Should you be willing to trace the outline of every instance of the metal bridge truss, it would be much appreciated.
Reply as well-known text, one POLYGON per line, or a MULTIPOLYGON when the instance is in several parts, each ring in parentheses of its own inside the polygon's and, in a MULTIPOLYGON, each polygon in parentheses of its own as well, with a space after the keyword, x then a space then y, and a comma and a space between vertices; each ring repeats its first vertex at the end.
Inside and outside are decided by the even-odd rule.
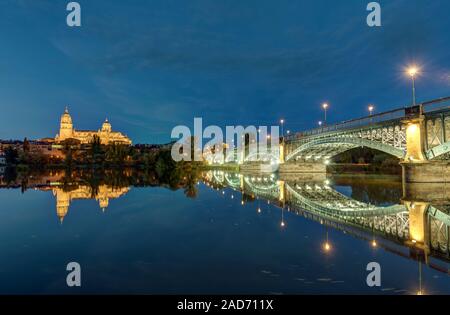
POLYGON ((426 120, 425 124, 426 130, 426 140, 427 148, 426 155, 428 160, 436 159, 441 160, 445 159, 446 160, 450 159, 450 112, 446 111, 431 114, 426 116, 426 120))
POLYGON ((286 161, 299 158, 303 160, 313 159, 314 160, 326 160, 342 152, 358 147, 367 147, 381 151, 392 155, 402 159, 405 155, 406 149, 406 141, 405 126, 397 119, 378 125, 370 125, 363 128, 346 130, 334 132, 330 132, 306 137, 296 140, 294 140, 287 144, 287 150, 286 161))

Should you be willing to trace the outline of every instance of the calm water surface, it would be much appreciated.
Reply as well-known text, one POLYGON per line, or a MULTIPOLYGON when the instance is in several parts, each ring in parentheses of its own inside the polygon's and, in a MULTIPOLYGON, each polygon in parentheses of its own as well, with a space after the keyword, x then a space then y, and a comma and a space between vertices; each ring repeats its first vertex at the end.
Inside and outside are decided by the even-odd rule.
MULTIPOLYGON (((420 288, 427 294, 450 293, 450 281, 445 248, 425 258, 403 244, 409 236, 388 229, 389 215, 383 215, 386 219, 369 215, 367 220, 344 224, 323 213, 305 212, 293 203, 279 201, 279 182, 276 178, 217 173, 208 172, 192 187, 174 190, 163 187, 111 187, 99 184, 95 189, 79 182, 64 188, 57 181, 47 180, 24 192, 19 188, 0 189, 0 293, 157 293, 161 294, 216 293, 270 293, 281 294, 326 293, 415 294, 420 288), (69 289, 66 284, 66 264, 72 261, 80 263, 82 270, 82 287, 69 289), (381 287, 371 288, 366 285, 366 265, 373 261, 378 262, 382 269, 381 287), (376 228, 367 223, 373 219, 376 228), (330 247, 327 251, 323 245, 328 242, 330 247), (361 228, 361 222, 366 222, 366 228, 361 228)), ((397 177, 355 176, 315 180, 294 178, 286 181, 285 199, 297 197, 314 205, 320 202, 334 209, 347 198, 367 207, 387 207, 400 204, 402 185, 397 177)))

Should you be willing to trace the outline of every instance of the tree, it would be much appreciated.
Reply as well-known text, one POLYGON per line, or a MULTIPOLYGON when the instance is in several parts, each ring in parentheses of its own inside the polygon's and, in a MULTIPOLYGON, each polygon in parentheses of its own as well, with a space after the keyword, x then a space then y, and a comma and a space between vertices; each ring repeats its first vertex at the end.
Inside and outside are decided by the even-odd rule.
POLYGON ((30 144, 27 138, 28 137, 25 137, 23 143, 23 150, 26 154, 27 153, 30 151, 30 144))
POLYGON ((13 165, 17 164, 18 158, 18 154, 17 150, 10 146, 11 147, 6 148, 5 153, 5 157, 7 165, 8 164, 13 165))
POLYGON ((101 163, 103 159, 103 153, 101 145, 101 141, 99 137, 96 135, 94 135, 92 140, 90 143, 90 154, 89 159, 92 164, 101 163))
POLYGON ((111 145, 107 146, 105 154, 105 158, 107 162, 112 163, 116 165, 123 165, 128 154, 128 150, 126 146, 114 143, 111 145))
POLYGON ((66 150, 65 151, 65 158, 64 163, 67 169, 71 169, 73 165, 73 156, 72 149, 70 147, 66 150))

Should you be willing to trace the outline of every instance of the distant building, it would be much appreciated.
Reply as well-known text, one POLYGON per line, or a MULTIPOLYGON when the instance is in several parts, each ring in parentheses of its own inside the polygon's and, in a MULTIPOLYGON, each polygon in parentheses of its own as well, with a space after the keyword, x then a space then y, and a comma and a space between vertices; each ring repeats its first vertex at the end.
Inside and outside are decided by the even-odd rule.
POLYGON ((6 165, 6 157, 1 151, 0 154, 0 165, 6 165))
POLYGON ((53 159, 64 159, 65 155, 61 149, 56 146, 53 145, 53 141, 46 139, 42 139, 34 141, 29 141, 29 152, 33 154, 41 154, 45 156, 49 157, 53 159))
POLYGON ((62 115, 60 122, 60 129, 59 133, 55 138, 55 142, 58 143, 68 139, 74 139, 80 141, 81 144, 86 144, 92 142, 94 136, 98 136, 100 140, 101 144, 114 144, 112 143, 131 145, 132 141, 126 136, 119 132, 112 131, 111 125, 107 118, 100 129, 97 131, 85 130, 87 131, 79 130, 75 130, 73 126, 72 119, 69 113, 67 107, 65 111, 62 115))
POLYGON ((18 150, 22 148, 23 144, 23 141, 15 140, 0 140, 0 152, 3 152, 7 150, 5 149, 12 148, 18 150))

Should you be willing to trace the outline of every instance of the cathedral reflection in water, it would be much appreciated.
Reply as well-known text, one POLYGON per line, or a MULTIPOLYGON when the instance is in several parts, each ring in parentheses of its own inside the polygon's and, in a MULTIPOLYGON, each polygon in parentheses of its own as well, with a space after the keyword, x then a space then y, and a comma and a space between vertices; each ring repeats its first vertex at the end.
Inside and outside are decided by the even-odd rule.
POLYGON ((128 187, 116 188, 110 187, 106 185, 99 185, 95 192, 92 187, 84 185, 79 185, 76 189, 67 191, 59 187, 51 188, 56 199, 56 213, 61 223, 62 223, 69 210, 70 205, 73 200, 82 199, 94 199, 98 201, 100 209, 101 208, 103 212, 108 207, 110 199, 115 199, 127 193, 131 189, 128 187))

